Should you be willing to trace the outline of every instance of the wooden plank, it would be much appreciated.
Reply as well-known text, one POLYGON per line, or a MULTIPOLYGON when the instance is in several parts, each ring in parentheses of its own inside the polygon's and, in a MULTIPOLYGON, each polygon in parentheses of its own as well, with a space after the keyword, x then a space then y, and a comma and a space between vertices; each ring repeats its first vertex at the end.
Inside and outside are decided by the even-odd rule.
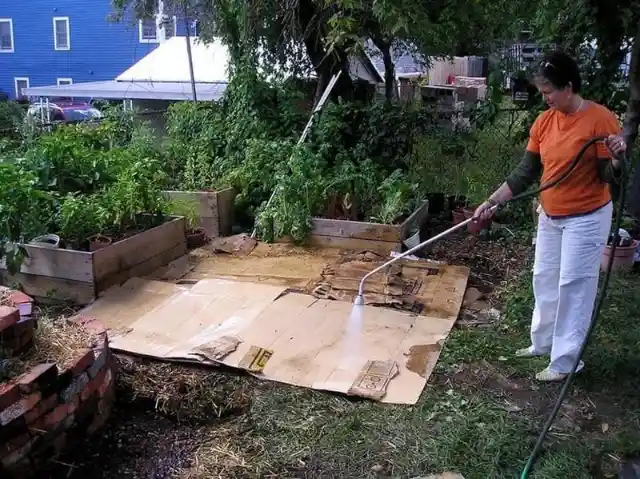
POLYGON ((407 239, 414 228, 421 228, 424 223, 427 219, 429 210, 429 204, 428 200, 425 200, 420 207, 405 220, 400 227, 400 231, 401 241, 407 239))
POLYGON ((397 225, 390 225, 344 220, 337 220, 321 218, 313 218, 312 235, 334 237, 390 242, 401 242, 401 228, 397 225))
POLYGON ((219 236, 228 236, 232 234, 233 223, 234 219, 234 212, 235 200, 237 193, 234 188, 230 187, 217 192, 217 203, 219 223, 219 236))
POLYGON ((333 236, 323 236, 312 234, 310 238, 310 244, 313 246, 333 248, 338 248, 348 250, 353 250, 358 251, 367 250, 386 255, 393 251, 399 252, 401 249, 401 242, 389 242, 369 240, 353 238, 344 238, 333 236))
POLYGON ((82 305, 90 303, 95 297, 95 289, 93 283, 75 281, 66 279, 20 273, 13 275, 9 275, 7 271, 1 271, 0 276, 3 284, 10 286, 19 285, 19 289, 23 290, 27 294, 42 303, 70 302, 82 305))
POLYGON ((185 237, 185 220, 182 216, 171 220, 161 225, 112 244, 93 253, 94 273, 95 283, 101 283, 107 277, 120 271, 129 269, 138 264, 178 245, 185 237))
POLYGON ((199 226, 204 229, 209 237, 214 238, 220 236, 220 224, 218 198, 219 192, 195 191, 173 191, 163 191, 163 194, 171 200, 191 203, 193 202, 197 203, 197 213, 199 217, 199 226))
MULTIPOLYGON (((56 249, 33 245, 23 245, 27 251, 28 257, 24 259, 20 269, 20 273, 41 276, 64 279, 81 282, 92 283, 94 279, 91 253, 87 252, 64 249, 56 249)), ((0 264, 0 270, 7 270, 4 258, 0 264)))
POLYGON ((186 240, 183 236, 181 242, 168 249, 162 251, 153 257, 147 258, 129 267, 103 277, 96 283, 96 290, 98 293, 107 289, 112 286, 122 284, 132 277, 141 277, 149 275, 156 271, 160 267, 165 266, 171 262, 183 256, 187 253, 187 247, 186 240))

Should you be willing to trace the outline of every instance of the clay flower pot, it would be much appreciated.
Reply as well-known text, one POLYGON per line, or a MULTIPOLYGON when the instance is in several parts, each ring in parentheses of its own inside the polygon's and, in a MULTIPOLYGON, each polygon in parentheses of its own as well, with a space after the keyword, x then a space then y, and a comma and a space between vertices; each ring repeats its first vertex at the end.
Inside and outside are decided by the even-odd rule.
POLYGON ((187 247, 190 249, 198 248, 202 246, 206 243, 207 238, 205 229, 200 228, 196 228, 187 232, 187 247))
POLYGON ((105 236, 101 234, 97 234, 88 238, 89 244, 89 251, 92 252, 103 248, 112 244, 112 238, 105 236))
MULTIPOLYGON (((634 239, 630 246, 617 246, 615 252, 614 258, 611 267, 611 271, 628 271, 632 269, 634 264, 635 255, 639 242, 634 239)), ((612 245, 606 245, 603 256, 601 260, 601 270, 606 272, 608 268, 609 260, 611 255, 612 245)))
POLYGON ((454 225, 456 225, 462 223, 466 218, 464 211, 462 208, 457 208, 452 211, 452 221, 454 225))
MULTIPOLYGON (((477 222, 472 221, 467 224, 467 229, 469 233, 476 234, 483 230, 488 230, 490 227, 492 222, 492 218, 491 218, 477 222)), ((476 208, 468 207, 463 209, 465 219, 469 219, 473 217, 475 212, 476 208)))

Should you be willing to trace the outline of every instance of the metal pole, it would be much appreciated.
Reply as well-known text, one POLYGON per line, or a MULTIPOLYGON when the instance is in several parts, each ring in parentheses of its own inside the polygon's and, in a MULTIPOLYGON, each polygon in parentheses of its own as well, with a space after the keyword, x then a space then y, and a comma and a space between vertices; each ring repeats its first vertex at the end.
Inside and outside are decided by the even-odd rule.
MULTIPOLYGON (((365 275, 360 282, 358 293, 355 300, 355 305, 363 305, 364 303, 363 294, 365 281, 371 276, 389 266, 399 260, 417 251, 438 240, 476 220, 476 218, 472 217, 427 240, 419 244, 378 267, 365 275)), ((497 210, 498 206, 494 206, 489 210, 493 211, 497 210)))
POLYGON ((193 101, 196 102, 197 100, 196 86, 195 83, 193 61, 192 56, 190 36, 190 28, 188 19, 188 15, 187 0, 184 3, 184 22, 186 30, 186 35, 187 51, 190 73, 192 92, 193 101))
MULTIPOLYGON (((304 129, 302 134, 297 143, 297 146, 301 145, 308 135, 316 115, 322 108, 328 98, 331 91, 335 85, 342 72, 341 69, 333 76, 323 94, 317 105, 314 109, 304 129)), ((266 205, 268 207, 275 196, 278 189, 276 188, 272 193, 266 205)), ((250 238, 255 238, 256 234, 256 227, 255 225, 250 238)))

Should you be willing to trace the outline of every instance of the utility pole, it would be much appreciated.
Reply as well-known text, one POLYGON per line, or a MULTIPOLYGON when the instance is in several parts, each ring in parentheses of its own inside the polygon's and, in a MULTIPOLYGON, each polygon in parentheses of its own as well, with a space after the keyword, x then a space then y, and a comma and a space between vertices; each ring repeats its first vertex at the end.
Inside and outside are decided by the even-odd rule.
POLYGON ((196 102, 197 101, 197 97, 192 56, 191 45, 190 28, 188 16, 187 0, 184 0, 184 8, 183 12, 184 16, 184 21, 186 32, 186 36, 187 52, 189 65, 192 90, 193 101, 196 102))

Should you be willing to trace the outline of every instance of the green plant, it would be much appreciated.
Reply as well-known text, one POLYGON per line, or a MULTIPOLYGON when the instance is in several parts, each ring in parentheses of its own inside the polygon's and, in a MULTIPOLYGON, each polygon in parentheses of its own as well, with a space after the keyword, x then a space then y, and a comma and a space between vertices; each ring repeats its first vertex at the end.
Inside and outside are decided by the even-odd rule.
POLYGON ((199 225, 200 218, 198 210, 199 205, 197 200, 187 200, 169 199, 166 208, 167 214, 178 216, 183 216, 185 219, 188 231, 194 231, 199 225))
POLYGON ((54 208, 54 198, 49 194, 38 189, 36 176, 32 172, 25 171, 15 164, 5 163, 0 163, 0 258, 5 258, 9 272, 13 274, 18 270, 25 253, 20 244, 37 236, 50 232, 54 208))
POLYGON ((102 197, 97 194, 87 196, 76 193, 68 193, 63 199, 59 206, 58 221, 59 229, 58 233, 65 241, 68 247, 75 249, 80 249, 84 247, 86 242, 90 236, 100 233, 104 233, 109 220, 109 212, 103 203, 102 197))

